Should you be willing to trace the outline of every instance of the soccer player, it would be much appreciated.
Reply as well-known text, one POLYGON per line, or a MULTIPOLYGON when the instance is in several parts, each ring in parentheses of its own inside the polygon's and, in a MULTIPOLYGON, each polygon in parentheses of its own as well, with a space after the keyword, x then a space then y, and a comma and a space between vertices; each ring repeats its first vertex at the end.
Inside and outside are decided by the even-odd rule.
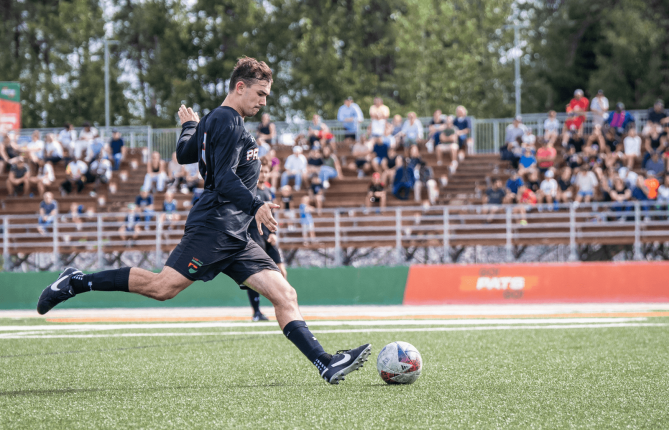
MULTIPOLYGON (((284 265, 281 259, 280 252, 278 248, 277 238, 276 234, 272 232, 264 225, 261 226, 262 232, 262 236, 254 218, 252 220, 248 230, 250 238, 257 243, 277 265, 283 277, 287 279, 287 273, 284 265)), ((272 201, 272 196, 268 188, 266 187, 265 182, 270 176, 270 162, 265 158, 261 158, 261 165, 256 194, 263 202, 268 202, 272 201)), ((247 290, 250 303, 254 311, 252 321, 264 321, 268 320, 266 316, 261 313, 259 306, 259 293, 241 284, 240 288, 247 290)))
POLYGON ((174 250, 160 274, 137 268, 123 268, 86 275, 74 268, 66 268, 55 281, 42 292, 37 305, 38 314, 44 314, 58 304, 76 295, 91 291, 120 291, 136 293, 161 301, 173 298, 196 280, 208 281, 221 273, 263 295, 273 304, 277 321, 284 334, 317 368, 321 376, 331 384, 336 384, 348 374, 361 367, 370 355, 372 345, 366 344, 351 350, 340 351, 333 355, 328 354, 309 330, 300 313, 295 290, 281 274, 276 264, 247 234, 250 221, 255 218, 260 233, 262 224, 275 233, 278 224, 270 211, 279 206, 255 196, 260 167, 257 142, 244 128, 244 117, 256 115, 265 104, 272 85, 272 72, 267 65, 252 58, 245 57, 240 59, 231 74, 228 93, 222 105, 214 109, 200 120, 193 110, 182 105, 178 113, 183 128, 176 146, 177 159, 180 164, 198 163, 200 173, 205 182, 204 191, 189 213, 183 238, 174 250))

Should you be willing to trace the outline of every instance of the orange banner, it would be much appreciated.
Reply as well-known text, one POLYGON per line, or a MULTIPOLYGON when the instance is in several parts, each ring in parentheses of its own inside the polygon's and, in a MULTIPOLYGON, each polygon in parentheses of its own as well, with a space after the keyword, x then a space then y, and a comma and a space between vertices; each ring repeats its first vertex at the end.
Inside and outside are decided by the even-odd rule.
POLYGON ((473 265, 464 266, 454 265, 416 265, 410 267, 403 303, 409 305, 438 304, 517 303, 594 302, 669 302, 669 262, 641 262, 637 263, 596 263, 473 265))

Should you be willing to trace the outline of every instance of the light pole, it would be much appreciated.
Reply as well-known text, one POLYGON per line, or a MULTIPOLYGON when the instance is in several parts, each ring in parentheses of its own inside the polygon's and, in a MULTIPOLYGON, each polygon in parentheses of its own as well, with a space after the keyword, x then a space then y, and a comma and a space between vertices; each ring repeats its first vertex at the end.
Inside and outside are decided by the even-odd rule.
POLYGON ((105 132, 108 136, 110 132, 110 114, 109 75, 109 44, 118 44, 118 41, 112 40, 104 39, 104 53, 105 63, 104 67, 105 77, 104 75, 105 83, 105 132))
POLYGON ((515 73, 515 81, 514 79, 515 91, 516 111, 515 115, 518 116, 521 114, 521 88, 522 82, 520 74, 520 59, 519 34, 519 29, 528 27, 528 24, 516 24, 510 25, 506 25, 502 28, 506 29, 513 28, 514 30, 514 41, 515 73))

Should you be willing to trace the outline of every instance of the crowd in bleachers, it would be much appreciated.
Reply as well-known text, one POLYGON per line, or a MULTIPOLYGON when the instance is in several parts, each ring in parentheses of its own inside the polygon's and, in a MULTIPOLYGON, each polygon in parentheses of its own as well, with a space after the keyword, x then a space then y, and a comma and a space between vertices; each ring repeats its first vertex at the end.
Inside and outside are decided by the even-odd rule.
MULTIPOLYGON (((632 210, 635 201, 646 201, 644 208, 654 207, 652 201, 665 206, 669 201, 669 147, 668 142, 669 120, 662 101, 658 100, 648 111, 646 124, 642 127, 620 102, 611 110, 602 89, 590 102, 581 90, 576 90, 573 98, 566 107, 567 118, 562 127, 552 110, 543 124, 543 135, 535 136, 533 129, 524 125, 520 115, 507 127, 505 142, 500 149, 501 159, 510 162, 514 169, 503 187, 500 181, 491 181, 484 197, 487 213, 494 213, 500 210, 499 205, 518 203, 515 211, 521 214, 520 222, 526 225, 525 212, 532 210, 552 210, 557 203, 604 201, 614 203, 613 210, 623 212, 632 210), (587 122, 589 112, 591 123, 587 122)), ((621 215, 620 220, 626 220, 627 216, 621 215)))

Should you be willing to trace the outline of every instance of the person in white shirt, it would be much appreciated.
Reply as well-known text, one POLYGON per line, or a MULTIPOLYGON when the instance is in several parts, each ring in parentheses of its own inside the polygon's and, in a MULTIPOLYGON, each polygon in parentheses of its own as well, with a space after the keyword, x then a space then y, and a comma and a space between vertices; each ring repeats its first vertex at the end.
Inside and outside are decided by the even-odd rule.
POLYGON ((544 127, 544 140, 554 145, 557 140, 561 126, 559 121, 556 119, 556 111, 552 110, 548 113, 549 117, 544 121, 543 129, 544 127))
POLYGON ((383 137, 385 132, 387 120, 390 114, 389 108, 385 105, 380 97, 374 97, 374 104, 371 106, 369 111, 371 120, 370 127, 369 131, 372 138, 377 137, 383 137))
POLYGON ((87 151, 89 146, 95 138, 99 134, 97 129, 90 126, 89 122, 84 122, 82 130, 79 135, 79 139, 75 142, 74 147, 74 157, 78 160, 82 158, 87 151))
POLYGON ((73 160, 68 164, 66 168, 67 178, 61 185, 61 192, 63 195, 71 193, 73 185, 77 184, 77 193, 79 193, 83 190, 85 181, 85 176, 84 176, 88 169, 87 165, 84 161, 80 160, 73 160))
POLYGON ((609 104, 608 99, 604 96, 604 92, 600 89, 597 94, 592 100, 590 105, 590 109, 592 116, 593 125, 602 125, 608 116, 609 104))
POLYGON ((521 138, 524 147, 525 146, 529 146, 533 149, 535 149, 536 137, 533 133, 531 128, 528 127, 525 132, 525 133, 521 138))
POLYGON ((40 196, 44 195, 47 187, 54 183, 55 179, 55 173, 51 162, 47 161, 47 162, 41 164, 38 169, 36 175, 30 177, 30 182, 32 185, 36 185, 40 196))
POLYGON ((641 155, 641 137, 637 133, 635 128, 631 127, 628 132, 628 136, 623 140, 624 150, 624 158, 627 168, 631 170, 633 168, 636 161, 641 155))
POLYGON ((31 136, 31 140, 26 147, 28 154, 29 159, 33 164, 38 165, 40 161, 44 159, 44 141, 41 140, 41 135, 39 131, 35 129, 31 136))
POLYGON ((585 203, 589 203, 594 197, 595 188, 598 184, 596 174, 584 167, 582 167, 577 169, 578 171, 575 178, 574 183, 578 188, 578 192, 575 201, 580 202, 585 201, 585 203))
POLYGON ((552 203, 556 200, 558 187, 558 183, 554 178, 554 172, 551 168, 545 172, 545 179, 541 182, 540 187, 541 192, 539 197, 543 197, 546 203, 552 203))
POLYGON ((64 158, 64 154, 63 147, 55 138, 54 133, 48 133, 45 138, 44 159, 45 161, 49 161, 53 163, 57 163, 64 158))
POLYGON ((669 204, 669 175, 665 175, 663 184, 659 186, 657 199, 658 203, 669 204))
POLYGON ((307 170, 307 158, 302 154, 303 150, 301 146, 295 146, 293 149, 293 154, 287 157, 284 166, 285 170, 281 176, 281 187, 282 187, 288 184, 289 180, 294 179, 295 183, 295 190, 299 191, 301 186, 302 178, 307 170))
POLYGON ((77 139, 77 134, 72 124, 66 123, 63 129, 59 132, 57 141, 58 140, 64 148, 68 151, 68 156, 73 156, 74 152, 74 144, 77 139))

